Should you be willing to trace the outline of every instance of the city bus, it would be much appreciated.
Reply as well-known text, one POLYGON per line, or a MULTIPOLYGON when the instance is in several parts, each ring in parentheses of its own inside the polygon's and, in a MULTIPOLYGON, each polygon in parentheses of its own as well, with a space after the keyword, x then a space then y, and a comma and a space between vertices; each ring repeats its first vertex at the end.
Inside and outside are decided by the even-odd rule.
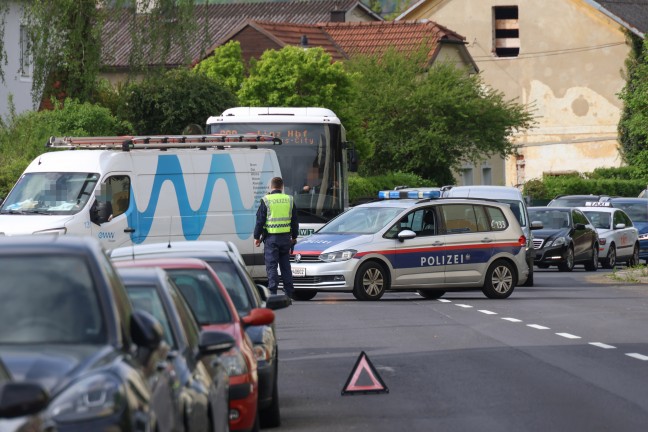
POLYGON ((326 108, 304 107, 295 108, 283 107, 238 107, 225 110, 220 116, 212 116, 207 121, 206 132, 210 134, 248 134, 271 135, 281 139, 283 145, 275 146, 269 144, 259 143, 259 147, 270 146, 275 150, 284 182, 286 193, 292 195, 299 211, 300 237, 309 235, 324 224, 347 209, 349 205, 348 188, 348 172, 356 170, 357 165, 355 151, 346 140, 346 131, 340 120, 334 112, 326 108))

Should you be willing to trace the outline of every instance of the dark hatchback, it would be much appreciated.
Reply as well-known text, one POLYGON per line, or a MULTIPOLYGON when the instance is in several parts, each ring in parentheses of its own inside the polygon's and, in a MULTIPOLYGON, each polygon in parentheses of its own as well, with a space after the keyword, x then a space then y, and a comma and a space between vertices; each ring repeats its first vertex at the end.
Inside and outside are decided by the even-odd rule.
POLYGON ((534 231, 533 245, 536 252, 534 263, 540 268, 546 268, 556 265, 560 271, 572 271, 576 264, 584 264, 586 271, 596 271, 598 267, 598 234, 585 215, 579 209, 563 207, 529 207, 528 211, 530 220, 535 224, 541 223, 543 228, 534 231))
POLYGON ((192 313, 175 284, 164 270, 157 268, 122 268, 118 271, 125 285, 132 303, 134 307, 151 313, 161 324, 164 329, 164 339, 169 348, 166 359, 156 365, 170 385, 171 391, 165 386, 154 394, 154 407, 158 421, 159 431, 213 432, 220 431, 225 432, 229 430, 229 377, 225 368, 216 355, 229 351, 236 343, 228 333, 205 330, 201 331, 192 313))
POLYGON ((157 362, 162 336, 161 325, 149 314, 142 311, 133 311, 124 287, 114 268, 96 240, 86 237, 42 235, 42 236, 0 237, 0 357, 16 382, 36 382, 48 392, 50 400, 46 407, 34 416, 13 420, 10 426, 4 426, 2 430, 91 430, 150 431, 156 427, 148 381, 156 373, 154 368, 147 367, 157 362))
MULTIPOLYGON (((225 287, 241 317, 249 315, 252 310, 258 308, 268 308, 274 310, 285 308, 292 303, 286 295, 269 295, 267 288, 255 284, 246 269, 237 251, 228 246, 228 242, 210 241, 186 241, 144 245, 116 249, 111 252, 111 258, 117 261, 156 258, 197 258, 207 262, 217 274, 225 287)), ((259 419, 262 427, 276 427, 280 425, 278 382, 278 346, 274 321, 271 325, 247 326, 246 332, 252 341, 257 362, 259 386, 259 419)))

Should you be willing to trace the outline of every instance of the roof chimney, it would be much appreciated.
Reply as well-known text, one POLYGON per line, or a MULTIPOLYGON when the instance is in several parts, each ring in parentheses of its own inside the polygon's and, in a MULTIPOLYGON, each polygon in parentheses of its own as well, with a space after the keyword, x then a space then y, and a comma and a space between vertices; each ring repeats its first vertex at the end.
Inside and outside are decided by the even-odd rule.
POLYGON ((346 16, 346 12, 342 10, 334 10, 330 12, 330 22, 345 22, 346 16))

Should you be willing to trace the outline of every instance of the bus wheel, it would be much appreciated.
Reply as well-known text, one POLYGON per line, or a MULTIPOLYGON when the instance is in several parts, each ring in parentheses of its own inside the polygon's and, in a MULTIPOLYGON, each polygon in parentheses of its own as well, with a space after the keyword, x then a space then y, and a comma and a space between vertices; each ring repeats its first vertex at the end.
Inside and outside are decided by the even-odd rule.
POLYGON ((356 299, 365 301, 370 300, 379 300, 388 288, 389 280, 387 272, 383 266, 375 262, 370 261, 361 265, 356 274, 353 292, 356 299))

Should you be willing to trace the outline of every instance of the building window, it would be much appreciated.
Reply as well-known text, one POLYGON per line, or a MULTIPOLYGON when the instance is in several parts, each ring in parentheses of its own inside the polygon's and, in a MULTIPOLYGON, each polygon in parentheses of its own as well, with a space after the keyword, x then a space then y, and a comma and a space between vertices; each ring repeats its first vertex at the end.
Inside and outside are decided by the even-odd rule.
POLYGON ((492 185, 492 169, 489 167, 482 167, 482 185, 492 185))
POLYGON ((473 168, 463 168, 462 171, 462 179, 463 185, 473 185, 473 168))
POLYGON ((502 6, 493 8, 494 26, 494 51, 497 57, 515 57, 519 56, 520 46, 519 31, 518 6, 502 6))
POLYGON ((28 26, 22 25, 20 27, 20 73, 22 77, 31 77, 32 73, 32 65, 29 39, 29 35, 27 27, 28 26))

